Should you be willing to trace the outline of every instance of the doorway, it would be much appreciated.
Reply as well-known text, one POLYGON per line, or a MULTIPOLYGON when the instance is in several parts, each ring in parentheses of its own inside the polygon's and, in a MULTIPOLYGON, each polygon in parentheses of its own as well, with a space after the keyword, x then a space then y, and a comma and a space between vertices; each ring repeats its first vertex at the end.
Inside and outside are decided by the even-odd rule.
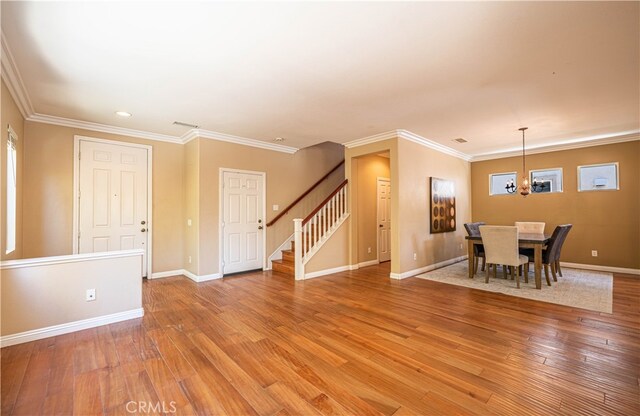
POLYGON ((143 249, 142 276, 147 278, 151 268, 151 147, 142 145, 76 136, 74 144, 74 209, 73 252, 77 254, 97 252, 137 249, 143 249))
POLYGON ((264 220, 265 216, 265 172, 241 171, 221 168, 221 238, 220 269, 221 275, 265 268, 265 254, 266 236, 264 220))

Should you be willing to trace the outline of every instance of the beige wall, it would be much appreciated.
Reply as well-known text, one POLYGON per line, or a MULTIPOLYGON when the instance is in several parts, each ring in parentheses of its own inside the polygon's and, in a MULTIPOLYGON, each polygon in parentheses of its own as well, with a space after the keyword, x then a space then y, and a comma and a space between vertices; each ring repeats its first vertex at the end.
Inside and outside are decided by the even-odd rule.
POLYGON ((0 218, 0 228, 1 232, 0 241, 0 259, 4 260, 21 258, 23 255, 23 232, 22 228, 23 218, 22 211, 24 183, 24 145, 25 141, 24 128, 24 120, 4 81, 2 79, 0 94, 1 105, 0 114, 0 129, 2 140, 0 140, 1 165, 0 174, 0 218), (8 136, 7 126, 10 125, 19 138, 16 145, 17 157, 17 198, 16 233, 16 250, 8 255, 6 253, 6 181, 7 144, 8 136))
POLYGON ((359 157, 356 160, 357 165, 358 185, 356 199, 357 197, 358 223, 357 229, 358 231, 358 257, 359 263, 375 260, 378 258, 377 236, 378 232, 377 209, 377 177, 390 178, 390 159, 373 154, 359 157), (370 247, 372 253, 367 253, 370 247))
MULTIPOLYGON (((323 176, 343 158, 343 146, 333 143, 327 143, 299 150, 294 154, 290 154, 213 140, 195 139, 199 142, 198 229, 198 261, 197 268, 199 276, 219 273, 219 178, 220 168, 266 172, 266 197, 267 217, 265 223, 277 215, 279 211, 273 211, 272 206, 276 204, 284 208, 315 182, 323 176)), ((284 241, 271 241, 267 238, 266 255, 272 252, 284 241)), ((194 254, 186 252, 186 256, 194 254)))
POLYGON ((491 160, 472 163, 473 220, 494 224, 509 225, 517 221, 546 221, 546 232, 550 234, 557 225, 568 223, 574 224, 562 250, 562 261, 574 263, 640 269, 640 141, 589 147, 579 149, 527 155, 527 169, 563 168, 564 192, 549 194, 533 194, 524 198, 518 195, 489 196, 489 173, 517 171, 520 178, 522 174, 522 159, 518 157, 491 160), (620 191, 577 192, 577 165, 618 162, 620 191), (591 257, 591 250, 598 250, 598 257, 591 257))
POLYGON ((399 200, 398 220, 398 237, 401 244, 398 256, 400 274, 455 258, 466 254, 465 233, 463 224, 471 219, 470 162, 444 154, 407 140, 398 140, 398 156, 399 164, 397 181, 400 185, 393 188, 399 200), (455 186, 456 204, 457 209, 456 216, 456 231, 436 234, 430 234, 430 176, 453 181, 455 186), (414 252, 417 258, 413 260, 414 252))
POLYGON ((184 225, 184 240, 183 261, 184 269, 197 275, 199 274, 198 266, 199 262, 199 195, 199 168, 200 164, 199 157, 200 139, 189 141, 184 147, 184 186, 183 184, 185 214, 184 225), (189 220, 191 220, 191 226, 187 225, 189 220), (189 257, 191 257, 191 261, 189 263, 189 257))
POLYGON ((1 310, 1 335, 5 336, 107 315, 142 309, 141 254, 121 254, 117 257, 104 258, 104 254, 100 253, 93 258, 80 261, 55 258, 48 259, 51 264, 31 263, 21 260, 22 266, 16 268, 8 263, 3 264, 2 275, 1 310), (89 302, 85 301, 87 289, 96 289, 96 300, 89 302))
POLYGON ((63 255, 72 254, 73 178, 73 157, 74 135, 149 145, 153 147, 153 202, 153 216, 152 220, 153 234, 153 272, 183 269, 183 189, 183 155, 184 149, 182 145, 142 139, 26 121, 25 126, 25 183, 23 215, 30 220, 24 222, 23 232, 24 242, 23 258, 63 255))

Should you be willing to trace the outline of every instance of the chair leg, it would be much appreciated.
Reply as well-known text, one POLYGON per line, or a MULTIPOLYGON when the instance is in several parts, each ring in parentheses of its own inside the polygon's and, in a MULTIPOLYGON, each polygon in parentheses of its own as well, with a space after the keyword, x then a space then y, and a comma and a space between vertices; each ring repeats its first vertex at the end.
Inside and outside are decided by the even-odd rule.
POLYGON ((491 264, 488 264, 486 270, 486 274, 485 283, 489 283, 489 273, 490 275, 491 264))
POLYGON ((513 280, 515 278, 517 285, 518 290, 520 287, 520 276, 516 271, 516 267, 514 266, 512 266, 512 278, 513 280))
POLYGON ((556 262, 556 268, 557 272, 561 278, 562 276, 563 278, 562 271, 560 265, 560 263, 558 259, 556 262))
POLYGON ((475 256, 474 267, 474 276, 477 272, 478 268, 479 260, 478 256, 475 256))
POLYGON ((554 261, 555 262, 551 262, 550 266, 552 275, 554 282, 557 282, 556 269, 556 262, 554 261))
POLYGON ((524 279, 525 283, 528 283, 528 281, 529 265, 527 262, 524 266, 524 279))
POLYGON ((545 262, 544 267, 546 281, 548 286, 552 286, 551 285, 549 277, 549 264, 545 262))
POLYGON ((482 260, 482 266, 481 270, 483 271, 485 270, 486 262, 486 257, 483 257, 482 260))
POLYGON ((493 275, 494 279, 497 278, 497 266, 498 266, 497 264, 493 264, 493 275))
POLYGON ((505 279, 507 279, 507 271, 506 267, 508 266, 502 265, 503 277, 505 279))

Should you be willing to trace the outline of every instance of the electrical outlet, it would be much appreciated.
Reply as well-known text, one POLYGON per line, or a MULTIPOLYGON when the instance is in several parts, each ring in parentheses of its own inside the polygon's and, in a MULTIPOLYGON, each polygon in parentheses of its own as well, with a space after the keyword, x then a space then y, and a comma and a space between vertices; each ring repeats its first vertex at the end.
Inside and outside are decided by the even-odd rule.
POLYGON ((372 252, 371 246, 370 248, 369 246, 367 252, 370 253, 372 252))
POLYGON ((279 205, 275 204, 272 206, 273 211, 278 211, 279 209, 279 205))
POLYGON ((413 253, 413 260, 417 260, 417 253, 413 253))
POLYGON ((192 220, 190 219, 187 220, 187 224, 190 228, 192 225, 192 220))
POLYGON ((463 249, 463 245, 461 242, 459 245, 459 249, 463 249))
POLYGON ((592 250, 591 253, 592 257, 597 257, 598 255, 598 251, 596 250, 592 250))
POLYGON ((87 290, 86 291, 86 301, 94 301, 96 298, 96 290, 94 289, 89 289, 87 290))
POLYGON ((188 256, 188 263, 191 264, 192 262, 192 257, 190 256, 188 256))

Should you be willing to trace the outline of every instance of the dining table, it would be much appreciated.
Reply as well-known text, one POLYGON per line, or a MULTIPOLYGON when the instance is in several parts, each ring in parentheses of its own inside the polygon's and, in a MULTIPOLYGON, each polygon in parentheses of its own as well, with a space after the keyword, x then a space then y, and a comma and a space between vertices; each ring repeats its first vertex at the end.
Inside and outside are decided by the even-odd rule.
MULTIPOLYGON (((542 250, 550 241, 551 235, 540 233, 518 233, 518 242, 519 248, 532 248, 534 251, 534 272, 536 289, 541 289, 542 257, 542 250)), ((474 267, 473 267, 475 259, 473 246, 476 244, 482 244, 482 236, 478 234, 476 235, 469 235, 465 237, 468 242, 468 250, 469 278, 473 278, 474 272, 474 267)))

